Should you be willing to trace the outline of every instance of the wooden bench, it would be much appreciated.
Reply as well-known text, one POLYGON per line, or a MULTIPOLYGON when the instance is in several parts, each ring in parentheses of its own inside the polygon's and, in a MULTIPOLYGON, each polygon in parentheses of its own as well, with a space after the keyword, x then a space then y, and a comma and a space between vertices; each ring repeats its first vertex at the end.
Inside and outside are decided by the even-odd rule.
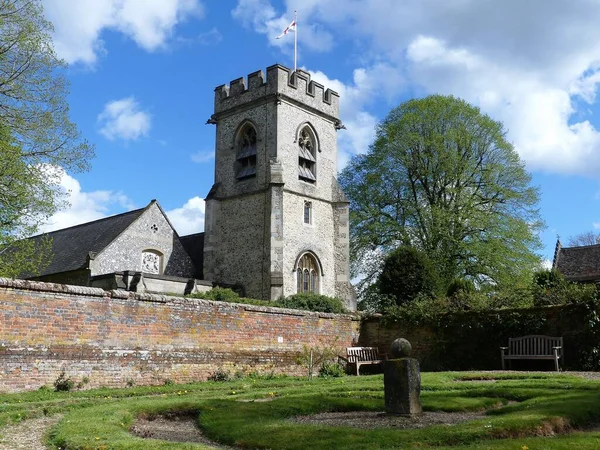
POLYGON ((387 354, 380 354, 377 347, 349 347, 346 349, 347 355, 346 357, 339 357, 340 359, 345 361, 348 365, 352 365, 356 367, 356 375, 359 376, 359 369, 361 365, 375 365, 382 364, 387 358, 387 354))
POLYGON ((509 338, 508 347, 501 347, 502 369, 505 370, 505 359, 509 361, 520 359, 543 359, 554 360, 556 370, 559 371, 559 359, 563 357, 563 337, 553 337, 541 335, 529 335, 524 337, 509 338))

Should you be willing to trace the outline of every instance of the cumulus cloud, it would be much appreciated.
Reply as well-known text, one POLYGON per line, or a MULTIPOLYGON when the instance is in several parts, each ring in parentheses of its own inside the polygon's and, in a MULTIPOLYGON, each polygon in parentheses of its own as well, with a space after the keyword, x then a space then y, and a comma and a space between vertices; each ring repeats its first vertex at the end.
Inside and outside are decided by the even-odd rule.
POLYGON ((53 171, 58 179, 58 188, 64 194, 64 198, 68 203, 67 207, 51 216, 46 223, 40 227, 40 232, 49 232, 99 219, 107 216, 110 208, 117 206, 130 210, 135 207, 132 201, 124 193, 107 190, 99 190, 88 192, 83 191, 80 182, 68 174, 61 168, 55 168, 53 171))
POLYGON ((98 116, 98 122, 101 127, 99 132, 109 140, 121 139, 125 141, 136 140, 143 136, 147 136, 150 130, 151 124, 151 117, 149 113, 141 109, 139 104, 133 96, 108 102, 105 106, 104 110, 98 116))
MULTIPOLYGON (((294 18, 293 7, 286 12, 279 15, 268 0, 238 0, 237 6, 232 11, 232 17, 241 23, 245 27, 267 36, 270 45, 284 48, 289 53, 293 46, 294 39, 292 33, 281 39, 276 39, 294 18)), ((302 33, 302 40, 297 44, 317 52, 325 52, 332 49, 334 43, 332 34, 320 26, 319 20, 314 17, 309 21, 302 18, 302 9, 299 13, 298 26, 302 33)))
MULTIPOLYGON (((137 207, 129 197, 122 192, 108 190, 84 191, 79 181, 67 173, 61 167, 48 167, 49 174, 55 181, 59 190, 64 194, 64 200, 68 203, 66 207, 52 216, 39 228, 39 232, 49 232, 100 219, 111 215, 114 209, 129 211, 137 207)), ((204 231, 204 219, 205 203, 203 199, 197 196, 186 201, 183 206, 166 211, 167 216, 180 236, 204 231)))
POLYGON ((331 79, 321 72, 310 71, 312 79, 340 94, 340 107, 341 119, 347 129, 339 133, 339 141, 338 168, 342 169, 353 155, 365 152, 373 141, 375 136, 375 128, 379 119, 372 113, 368 111, 369 106, 375 103, 383 101, 391 106, 404 87, 404 81, 402 73, 391 65, 379 63, 367 69, 359 68, 354 71, 352 82, 344 83, 336 79, 331 79))
POLYGON ((166 211, 166 214, 179 235, 181 236, 201 232, 204 230, 204 223, 205 203, 203 199, 197 196, 190 199, 181 207, 166 211))
MULTIPOLYGON (((406 88, 401 94, 418 96, 436 93, 456 95, 478 106, 493 118, 504 122, 510 140, 531 169, 557 173, 597 175, 600 165, 600 134, 590 109, 597 105, 597 89, 600 77, 600 3, 587 0, 536 2, 513 0, 498 2, 471 0, 452 2, 440 0, 347 0, 341 8, 337 0, 286 0, 286 14, 279 14, 267 0, 239 0, 233 16, 262 35, 276 33, 273 22, 297 8, 302 22, 319 24, 321 30, 339 42, 352 43, 360 57, 356 59, 357 69, 380 82, 386 82, 392 70, 403 75, 403 83, 394 85, 396 89, 406 88), (382 64, 390 68, 390 72, 377 78, 376 66, 382 64)), ((345 102, 344 106, 353 112, 344 121, 356 127, 355 136, 340 134, 341 145, 349 151, 364 151, 368 127, 381 118, 370 108, 364 94, 381 98, 388 90, 383 87, 377 92, 367 81, 360 81, 355 70, 354 80, 343 80, 358 103, 345 102)))
POLYGON ((190 17, 203 17, 203 5, 197 0, 76 0, 43 0, 45 15, 55 26, 54 43, 58 55, 70 63, 81 62, 92 66, 97 60, 98 56, 106 52, 101 35, 104 30, 115 30, 129 37, 145 50, 152 51, 164 48, 179 23, 190 17))

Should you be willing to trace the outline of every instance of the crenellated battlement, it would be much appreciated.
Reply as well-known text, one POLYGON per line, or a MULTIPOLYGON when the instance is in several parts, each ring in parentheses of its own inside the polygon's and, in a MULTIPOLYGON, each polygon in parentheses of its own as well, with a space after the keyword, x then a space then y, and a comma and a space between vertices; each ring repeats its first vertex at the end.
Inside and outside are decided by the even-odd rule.
POLYGON ((276 95, 280 98, 288 98, 309 106, 336 118, 339 118, 339 94, 331 89, 325 89, 324 86, 312 80, 310 74, 302 70, 294 71, 282 65, 276 64, 267 68, 265 76, 262 70, 251 73, 245 78, 241 77, 233 80, 228 84, 218 86, 215 90, 215 102, 214 109, 215 113, 223 112, 270 95, 276 95))

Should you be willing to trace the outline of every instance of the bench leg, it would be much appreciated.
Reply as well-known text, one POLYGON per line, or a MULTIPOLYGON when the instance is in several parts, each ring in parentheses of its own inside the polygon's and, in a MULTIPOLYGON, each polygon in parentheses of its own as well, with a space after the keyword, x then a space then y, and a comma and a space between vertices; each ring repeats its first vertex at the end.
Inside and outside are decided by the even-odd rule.
POLYGON ((356 376, 359 376, 359 369, 360 365, 357 361, 356 366, 356 376))
POLYGON ((502 370, 505 370, 505 364, 504 355, 501 355, 502 370))

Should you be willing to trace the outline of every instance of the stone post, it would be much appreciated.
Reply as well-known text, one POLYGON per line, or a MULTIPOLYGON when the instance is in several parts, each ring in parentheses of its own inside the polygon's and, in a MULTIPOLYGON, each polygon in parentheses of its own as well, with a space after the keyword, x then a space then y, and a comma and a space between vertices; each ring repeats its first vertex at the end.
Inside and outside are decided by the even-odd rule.
POLYGON ((419 363, 417 359, 408 357, 412 350, 412 346, 408 340, 401 338, 394 340, 391 349, 392 359, 384 362, 384 384, 385 404, 386 412, 392 414, 410 416, 422 413, 422 408, 420 400, 420 383, 421 385, 419 363))

